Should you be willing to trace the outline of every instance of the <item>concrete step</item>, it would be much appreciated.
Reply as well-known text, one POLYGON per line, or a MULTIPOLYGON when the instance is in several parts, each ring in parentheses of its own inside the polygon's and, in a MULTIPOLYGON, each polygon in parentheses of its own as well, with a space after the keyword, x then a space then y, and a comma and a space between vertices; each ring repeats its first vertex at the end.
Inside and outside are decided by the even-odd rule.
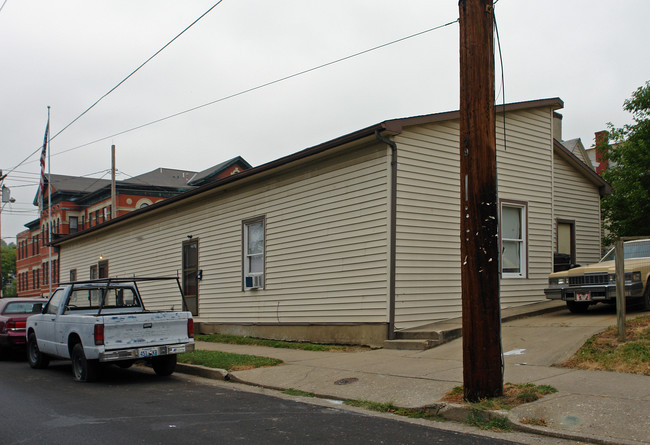
POLYGON ((397 339, 420 339, 435 340, 442 343, 461 337, 462 331, 462 327, 450 327, 438 330, 426 329, 413 329, 396 332, 397 339))
POLYGON ((438 340, 441 336, 441 332, 437 331, 427 330, 406 330, 402 331, 397 331, 395 334, 396 339, 403 340, 438 340))
POLYGON ((434 347, 439 344, 439 340, 423 339, 398 339, 394 340, 385 340, 382 346, 386 349, 411 350, 426 350, 434 347))

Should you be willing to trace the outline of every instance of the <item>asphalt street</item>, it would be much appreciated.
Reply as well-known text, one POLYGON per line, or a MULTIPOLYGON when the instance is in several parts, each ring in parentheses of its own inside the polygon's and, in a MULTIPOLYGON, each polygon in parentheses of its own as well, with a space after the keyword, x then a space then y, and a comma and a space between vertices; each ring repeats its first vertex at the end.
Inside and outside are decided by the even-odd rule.
POLYGON ((100 382, 89 384, 73 383, 69 362, 53 362, 46 370, 32 370, 24 361, 14 358, 0 361, 0 445, 31 444, 67 444, 72 443, 95 444, 119 443, 174 444, 212 444, 227 443, 282 444, 332 443, 343 444, 418 444, 422 443, 477 444, 497 444, 516 443, 493 438, 455 432, 345 410, 335 407, 321 406, 275 397, 208 385, 179 374, 159 379, 151 370, 136 367, 126 370, 113 367, 106 370, 100 382))

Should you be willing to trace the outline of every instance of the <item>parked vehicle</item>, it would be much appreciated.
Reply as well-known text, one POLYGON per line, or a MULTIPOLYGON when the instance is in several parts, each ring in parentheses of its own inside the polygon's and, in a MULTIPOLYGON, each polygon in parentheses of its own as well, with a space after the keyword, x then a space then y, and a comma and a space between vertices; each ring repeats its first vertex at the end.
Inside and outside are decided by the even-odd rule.
POLYGON ((137 361, 145 361, 152 366, 157 375, 166 376, 172 374, 176 366, 177 354, 192 351, 194 347, 194 327, 191 312, 151 311, 145 309, 138 287, 138 282, 170 280, 177 287, 182 301, 182 291, 177 277, 171 278, 142 278, 120 279, 116 278, 74 282, 63 285, 55 290, 40 314, 34 315, 27 320, 26 329, 28 361, 32 368, 46 368, 50 359, 71 359, 74 379, 81 382, 96 380, 100 364, 114 364, 127 368, 137 361))
MULTIPOLYGON (((583 313, 587 311, 589 306, 600 302, 607 303, 615 303, 616 297, 615 250, 611 249, 598 263, 549 274, 549 287, 544 291, 547 299, 564 300, 572 313, 583 313)), ((650 239, 639 240, 624 242, 625 292, 626 300, 633 300, 642 304, 645 310, 650 310, 650 239)))
POLYGON ((26 320, 30 316, 41 312, 43 306, 47 300, 40 298, 4 298, 0 300, 0 356, 8 349, 20 349, 25 347, 25 338, 26 320))

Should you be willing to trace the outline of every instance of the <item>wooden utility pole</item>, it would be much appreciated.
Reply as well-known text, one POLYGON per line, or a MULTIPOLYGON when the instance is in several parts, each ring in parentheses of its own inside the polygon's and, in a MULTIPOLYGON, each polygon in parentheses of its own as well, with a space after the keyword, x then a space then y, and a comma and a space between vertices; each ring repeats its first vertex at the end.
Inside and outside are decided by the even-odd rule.
POLYGON ((116 173, 115 150, 115 145, 112 145, 111 148, 111 213, 110 218, 115 219, 117 215, 117 207, 116 184, 116 173))
POLYGON ((626 316, 625 297, 625 276, 624 253, 624 238, 619 238, 615 244, 615 263, 616 285, 616 300, 617 316, 618 338, 618 342, 625 342, 626 338, 625 320, 626 316))
POLYGON ((496 162, 496 150, 493 29, 494 16, 492 0, 460 0, 460 132, 461 198, 461 255, 463 364, 464 394, 466 400, 475 401, 481 398, 501 396, 503 392, 502 358, 500 330, 499 273, 500 256, 498 233, 498 208, 496 162))

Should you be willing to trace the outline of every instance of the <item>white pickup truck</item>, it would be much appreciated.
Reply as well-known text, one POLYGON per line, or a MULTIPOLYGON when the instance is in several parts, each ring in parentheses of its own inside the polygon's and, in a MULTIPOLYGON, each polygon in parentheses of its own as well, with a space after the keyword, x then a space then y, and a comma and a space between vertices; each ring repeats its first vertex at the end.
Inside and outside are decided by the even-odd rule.
POLYGON ((174 278, 156 278, 106 279, 74 282, 63 285, 55 290, 41 313, 27 318, 26 333, 29 365, 33 368, 46 368, 50 359, 71 359, 74 379, 81 382, 91 381, 97 378, 100 364, 115 364, 126 369, 137 361, 145 360, 152 366, 157 375, 166 376, 172 374, 176 366, 177 354, 194 350, 194 327, 191 312, 155 311, 146 310, 142 301, 137 283, 145 281, 175 280, 179 290, 178 279, 174 278))

